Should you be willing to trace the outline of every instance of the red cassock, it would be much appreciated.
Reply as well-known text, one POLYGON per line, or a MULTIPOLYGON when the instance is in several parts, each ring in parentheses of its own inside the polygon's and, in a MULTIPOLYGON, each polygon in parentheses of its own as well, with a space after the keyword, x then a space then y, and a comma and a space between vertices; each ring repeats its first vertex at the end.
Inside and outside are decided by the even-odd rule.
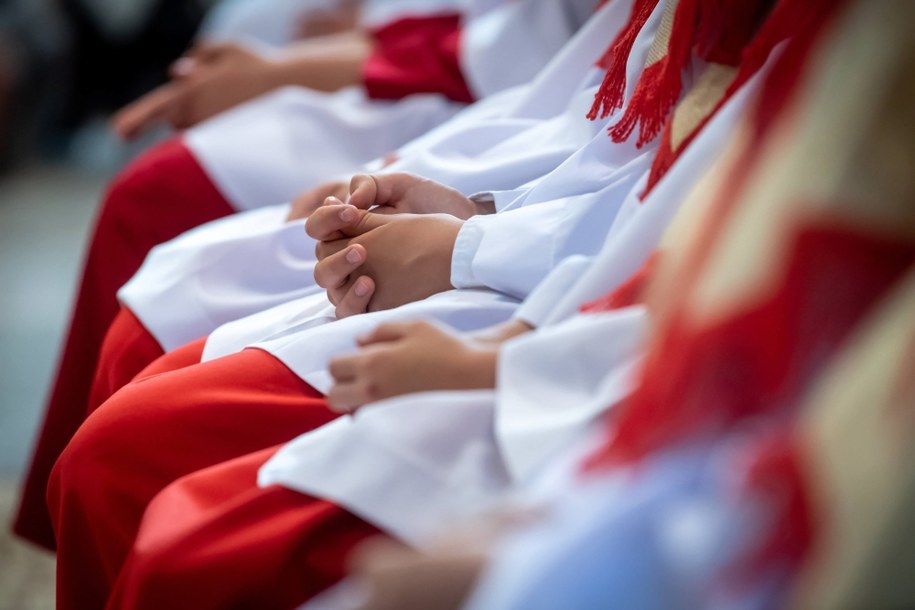
POLYGON ((58 544, 58 609, 101 610, 114 590, 113 607, 206 607, 230 599, 249 599, 253 608, 291 608, 340 578, 348 550, 378 530, 340 508, 285 489, 256 487, 256 472, 275 447, 336 418, 320 395, 267 352, 251 349, 220 359, 199 364, 203 341, 198 341, 159 359, 88 417, 53 469, 48 490, 48 504, 58 544))
MULTIPOLYGON (((120 174, 104 199, 91 241, 66 342, 25 486, 14 528, 15 533, 50 550, 56 546, 45 508, 44 498, 50 469, 88 413, 162 352, 157 343, 127 312, 121 315, 102 348, 104 336, 118 313, 116 291, 136 273, 151 248, 200 225, 235 211, 179 136, 147 152, 120 174), (96 390, 91 389, 100 354, 104 360, 96 390)), ((373 31, 377 46, 363 69, 364 85, 369 96, 381 99, 399 99, 415 93, 439 93, 455 101, 468 102, 473 98, 459 66, 461 19, 458 14, 441 14, 432 16, 401 19, 373 31)))
POLYGON ((155 245, 171 239, 196 226, 231 213, 232 209, 179 138, 175 138, 151 150, 125 169, 111 186, 102 203, 91 239, 78 294, 65 344, 40 434, 25 483, 20 509, 13 530, 21 536, 52 550, 55 545, 44 502, 48 476, 60 453, 84 419, 93 376, 104 335, 118 310, 116 292, 137 270, 147 254, 155 245))

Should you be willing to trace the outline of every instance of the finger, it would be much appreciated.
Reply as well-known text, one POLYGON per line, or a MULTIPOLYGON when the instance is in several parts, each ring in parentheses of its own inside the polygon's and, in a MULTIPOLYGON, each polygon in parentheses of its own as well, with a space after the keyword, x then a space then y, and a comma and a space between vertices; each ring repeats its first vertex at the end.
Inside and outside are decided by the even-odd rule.
POLYGON ((361 209, 367 209, 375 203, 377 192, 377 184, 374 177, 370 175, 359 174, 351 178, 348 203, 361 209))
POLYGON ((375 290, 375 284, 373 280, 365 275, 357 279, 339 301, 336 305, 336 317, 339 319, 368 312, 368 307, 375 290))
POLYGON ((349 203, 364 209, 374 205, 388 205, 393 206, 404 197, 407 190, 423 180, 415 175, 404 173, 391 173, 393 174, 365 175, 357 175, 351 180, 350 197, 349 203))
POLYGON ((352 206, 342 204, 340 205, 326 205, 316 210, 309 218, 306 224, 306 233, 314 239, 321 241, 329 241, 341 239, 350 236, 343 230, 353 226, 359 221, 360 214, 364 212, 352 206))
POLYGON ((323 201, 321 205, 329 207, 338 206, 343 206, 348 204, 332 194, 331 195, 326 197, 323 201))
POLYGON ((365 262, 367 253, 362 245, 354 244, 318 262, 314 269, 314 278, 317 285, 326 289, 332 289, 342 287, 348 280, 349 276, 365 262))
POLYGON ((359 354, 352 356, 337 357, 331 360, 329 366, 329 371, 331 375, 337 383, 343 383, 355 379, 358 362, 361 357, 359 354))
POLYGON ((350 244, 351 240, 347 239, 338 240, 323 242, 317 242, 315 247, 316 259, 321 262, 325 259, 338 253, 344 249, 350 244))
POLYGON ((413 327, 413 323, 386 323, 378 326, 371 332, 356 339, 359 346, 365 346, 377 343, 389 342, 399 340, 403 338, 410 332, 413 327))
POLYGON ((188 78, 194 73, 200 63, 192 57, 184 56, 173 62, 169 68, 169 75, 172 79, 179 80, 188 78))
POLYGON ((126 140, 133 139, 149 128, 152 123, 167 117, 182 95, 182 90, 174 84, 167 84, 142 97, 115 114, 112 120, 112 127, 119 136, 126 140))
POLYGON ((333 411, 340 413, 352 413, 359 407, 370 402, 368 395, 362 383, 356 381, 335 384, 329 391, 326 397, 328 407, 333 411))
POLYGON ((215 61, 227 54, 237 49, 237 44, 229 42, 213 42, 211 41, 198 44, 191 48, 186 55, 187 57, 202 63, 215 61))

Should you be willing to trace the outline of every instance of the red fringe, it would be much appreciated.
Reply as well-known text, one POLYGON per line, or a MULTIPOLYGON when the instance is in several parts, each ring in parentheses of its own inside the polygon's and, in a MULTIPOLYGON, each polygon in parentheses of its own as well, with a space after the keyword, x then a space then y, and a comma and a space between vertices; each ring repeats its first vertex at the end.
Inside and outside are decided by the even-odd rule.
POLYGON ((629 21, 616 38, 598 62, 598 66, 607 70, 603 81, 596 95, 591 109, 587 115, 588 120, 604 119, 623 106, 626 82, 626 70, 628 59, 637 36, 656 7, 659 0, 636 0, 633 6, 629 21))
POLYGON ((645 69, 632 97, 621 120, 609 129, 609 133, 614 142, 621 143, 628 139, 638 125, 639 135, 636 146, 640 148, 655 139, 663 128, 672 109, 679 99, 682 89, 682 72, 689 64, 698 14, 698 0, 680 0, 676 10, 667 53, 663 58, 645 69))
POLYGON ((663 137, 665 141, 654 160, 645 191, 640 198, 644 200, 713 116, 764 65, 776 45, 809 29, 801 42, 788 52, 793 56, 790 69, 783 65, 780 76, 771 79, 765 99, 774 101, 759 108, 758 129, 764 130, 774 118, 773 108, 782 108, 782 103, 778 101, 786 92, 793 90, 795 81, 800 77, 800 68, 816 36, 814 29, 829 21, 828 17, 840 3, 829 0, 815 0, 805 3, 798 0, 781 0, 772 8, 772 0, 762 0, 734 2, 723 0, 702 0, 696 37, 697 53, 706 60, 727 65, 739 65, 738 73, 714 110, 674 151, 670 145, 670 123, 666 127, 663 137))
POLYGON ((683 150, 685 150, 714 113, 703 120, 701 124, 686 138, 676 150, 672 149, 671 140, 672 123, 668 122, 662 135, 662 142, 653 160, 646 186, 639 200, 643 201, 667 173, 679 157, 683 150))

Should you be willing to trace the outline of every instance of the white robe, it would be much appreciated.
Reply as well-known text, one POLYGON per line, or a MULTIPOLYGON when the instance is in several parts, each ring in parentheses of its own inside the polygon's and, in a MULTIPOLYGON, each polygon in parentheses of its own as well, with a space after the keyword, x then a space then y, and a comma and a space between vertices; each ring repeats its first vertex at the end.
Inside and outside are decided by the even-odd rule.
MULTIPOLYGON (((331 10, 340 4, 340 0, 223 0, 209 11, 200 29, 199 38, 211 41, 248 41, 280 48, 296 41, 298 23, 312 11, 331 10)), ((363 3, 360 16, 361 25, 372 26, 398 18, 399 14, 416 12, 427 13, 435 11, 462 8, 466 0, 370 0, 363 3)))
MULTIPOLYGON (((351 175, 363 164, 383 156, 453 116, 463 106, 437 94, 419 94, 398 101, 372 100, 361 87, 351 87, 335 93, 323 93, 299 87, 291 87, 239 106, 186 132, 187 145, 230 204, 240 211, 289 201, 302 192, 341 175, 351 175)), ((462 29, 461 64, 466 81, 478 99, 530 81, 584 22, 587 7, 593 8, 594 0, 567 0, 545 3, 538 0, 469 0, 463 10, 468 17, 462 29)), ((405 8, 398 3, 384 8, 386 18, 393 18, 405 8)), ((422 11, 434 12, 440 1, 422 11)))
MULTIPOLYGON (((631 391, 645 337, 646 311, 639 306, 598 314, 570 314, 504 346, 500 356, 498 392, 443 392, 407 395, 366 407, 351 417, 341 418, 286 445, 260 470, 260 485, 280 484, 314 496, 331 499, 407 543, 421 545, 435 528, 504 499, 509 491, 528 484, 561 452, 582 443, 597 420, 631 391)), ((638 201, 641 184, 635 186, 614 223, 599 254, 589 267, 596 272, 578 276, 598 295, 619 285, 644 262, 688 193, 724 148, 754 88, 747 86, 716 115, 644 202, 638 201)), ((569 291, 569 284, 548 283, 555 304, 569 291)), ((325 390, 328 379, 312 375, 304 378, 325 390)), ((327 336, 322 335, 313 347, 320 353, 327 336)), ((280 351, 277 355, 289 365, 288 355, 280 351)))
MULTIPOLYGON (((653 146, 639 151, 632 142, 615 144, 601 128, 583 118, 593 98, 595 83, 572 95, 566 110, 555 119, 535 123, 534 140, 521 133, 521 141, 545 141, 552 145, 578 130, 587 129, 591 139, 553 171, 504 197, 496 197, 496 214, 472 218, 460 229, 453 252, 451 284, 460 288, 388 311, 374 312, 334 322, 334 309, 323 294, 311 295, 221 326, 210 334, 204 351, 204 361, 231 353, 253 344, 274 354, 303 379, 322 392, 329 388, 326 367, 329 359, 352 348, 355 337, 383 321, 434 317, 464 331, 491 325, 504 320, 522 299, 567 255, 596 252, 627 195, 648 171, 653 154, 653 146), (460 324, 455 324, 454 309, 457 305, 461 309, 460 324)), ((627 66, 630 91, 640 74, 662 11, 660 7, 639 36, 627 66)), ((494 164, 505 163, 504 148, 497 147, 499 154, 484 166, 494 182, 505 175, 494 164)), ((515 172, 529 167, 508 159, 515 172)), ((590 68, 591 79, 600 81, 601 71, 590 68)), ((619 119, 620 112, 608 119, 608 124, 619 119)), ((621 10, 619 24, 628 12, 621 10)))
MULTIPOLYGON (((384 171, 410 171, 442 182, 467 194, 483 189, 515 189, 548 173, 594 137, 602 127, 583 118, 603 74, 593 64, 628 15, 629 2, 614 3, 600 11, 530 85, 497 94, 464 110, 459 116, 399 150, 400 159, 384 171)), ((211 332, 219 325, 317 292, 310 271, 314 263, 313 242, 303 234, 303 221, 283 223, 284 212, 261 209, 210 223, 153 250, 136 276, 119 292, 120 301, 133 311, 167 351, 211 332), (256 234, 245 234, 250 226, 256 234)), ((630 90, 639 73, 652 37, 646 33, 638 42, 629 73, 630 90)), ((497 196, 497 207, 506 207, 517 192, 497 196)), ((254 332, 255 339, 266 335, 272 328, 254 332)))

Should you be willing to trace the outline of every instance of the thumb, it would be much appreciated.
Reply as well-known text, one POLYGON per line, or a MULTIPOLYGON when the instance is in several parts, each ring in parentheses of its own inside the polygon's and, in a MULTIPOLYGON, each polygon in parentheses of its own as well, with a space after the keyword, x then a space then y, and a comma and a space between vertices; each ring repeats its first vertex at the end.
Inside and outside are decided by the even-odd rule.
POLYGON ((365 175, 357 175, 352 178, 350 185, 350 194, 349 203, 365 210, 373 205, 386 206, 396 206, 398 202, 404 198, 410 188, 423 179, 408 173, 393 173, 391 174, 365 175))
POLYGON ((147 129, 156 121, 166 119, 182 95, 182 89, 173 84, 166 84, 142 97, 124 108, 115 114, 111 121, 112 127, 121 138, 128 140, 135 138, 147 129))

